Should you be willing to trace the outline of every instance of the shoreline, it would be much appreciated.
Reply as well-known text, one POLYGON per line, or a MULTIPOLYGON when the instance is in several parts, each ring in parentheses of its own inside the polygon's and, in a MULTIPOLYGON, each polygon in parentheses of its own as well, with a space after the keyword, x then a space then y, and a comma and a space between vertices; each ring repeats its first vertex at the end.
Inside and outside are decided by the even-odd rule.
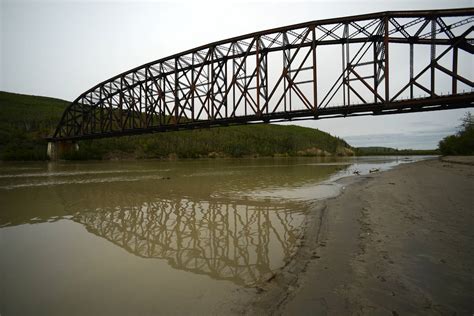
POLYGON ((469 192, 474 188, 474 178, 473 157, 445 160, 440 157, 397 166, 387 171, 361 176, 352 176, 335 180, 344 188, 338 196, 315 202, 308 214, 299 249, 289 262, 261 288, 257 288, 257 293, 245 314, 286 314, 290 315, 309 314, 355 314, 380 313, 397 314, 436 313, 444 314, 463 313, 471 314, 474 308, 470 300, 474 292, 472 282, 474 259, 473 249, 474 235, 471 228, 474 200, 469 192))
POLYGON ((216 156, 190 157, 172 157, 138 158, 134 157, 130 158, 124 158, 114 157, 106 159, 64 159, 52 160, 48 159, 26 160, 4 160, 0 159, 0 163, 22 163, 51 162, 56 163, 71 162, 75 163, 82 162, 123 162, 146 161, 185 161, 214 160, 248 160, 273 158, 277 159, 300 158, 324 158, 328 159, 339 158, 353 158, 376 157, 408 157, 412 156, 417 157, 429 156, 438 157, 443 157, 438 153, 434 152, 422 153, 411 153, 406 153, 389 154, 357 155, 339 155, 331 153, 328 155, 297 155, 276 154, 268 156, 260 155, 256 154, 243 156, 216 156))

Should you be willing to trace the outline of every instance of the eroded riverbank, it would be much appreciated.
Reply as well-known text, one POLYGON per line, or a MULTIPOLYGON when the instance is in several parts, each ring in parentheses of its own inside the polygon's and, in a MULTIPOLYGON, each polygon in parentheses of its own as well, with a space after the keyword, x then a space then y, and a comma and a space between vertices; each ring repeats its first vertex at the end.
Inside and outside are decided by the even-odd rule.
POLYGON ((473 210, 474 166, 450 163, 437 160, 429 160, 400 166, 385 172, 338 180, 344 187, 343 193, 337 197, 318 202, 314 206, 314 211, 308 215, 305 237, 297 254, 264 288, 247 312, 251 314, 328 315, 354 314, 358 315, 375 314, 472 314, 474 252, 472 247, 474 243, 473 222, 473 210))

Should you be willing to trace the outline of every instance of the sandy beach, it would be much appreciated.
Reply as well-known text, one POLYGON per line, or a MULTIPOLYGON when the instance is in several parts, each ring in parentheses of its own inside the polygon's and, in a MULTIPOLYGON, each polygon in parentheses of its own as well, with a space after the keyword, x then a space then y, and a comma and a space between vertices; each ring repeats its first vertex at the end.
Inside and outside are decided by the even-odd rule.
POLYGON ((295 257, 258 292, 253 304, 245 311, 250 314, 325 315, 370 315, 374 314, 391 315, 421 314, 440 315, 472 315, 474 308, 473 268, 474 264, 474 207, 474 158, 436 159, 401 165, 389 171, 338 180, 344 190, 338 197, 315 203, 314 210, 308 217, 305 236, 295 257))

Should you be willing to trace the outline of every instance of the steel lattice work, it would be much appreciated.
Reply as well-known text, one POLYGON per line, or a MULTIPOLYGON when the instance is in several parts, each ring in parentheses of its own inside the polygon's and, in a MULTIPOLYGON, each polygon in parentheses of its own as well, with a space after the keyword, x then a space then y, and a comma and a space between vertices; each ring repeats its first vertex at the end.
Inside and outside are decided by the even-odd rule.
POLYGON ((388 114, 470 107, 474 106, 473 79, 473 32, 474 8, 450 10, 387 12, 309 22, 245 35, 209 44, 152 62, 130 70, 101 83, 80 95, 66 110, 51 140, 75 140, 217 126, 309 118, 316 119, 343 116, 388 114))
POLYGON ((82 210, 73 216, 73 220, 84 225, 89 232, 104 238, 135 255, 146 258, 166 259, 173 268, 208 275, 219 280, 228 280, 240 285, 251 286, 262 283, 274 274, 279 267, 279 262, 271 262, 271 252, 280 254, 282 263, 289 259, 296 249, 296 242, 302 233, 303 216, 289 212, 283 207, 262 205, 230 204, 226 202, 186 200, 165 200, 161 199, 132 207, 116 207, 89 212, 82 210))

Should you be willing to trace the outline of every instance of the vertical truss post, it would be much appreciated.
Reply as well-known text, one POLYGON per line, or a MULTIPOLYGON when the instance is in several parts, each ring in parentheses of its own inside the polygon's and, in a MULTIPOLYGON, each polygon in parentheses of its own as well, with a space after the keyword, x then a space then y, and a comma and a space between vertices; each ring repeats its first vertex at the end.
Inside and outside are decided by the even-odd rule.
POLYGON ((268 64, 267 53, 263 44, 260 37, 256 41, 256 50, 258 57, 256 61, 257 63, 256 71, 257 79, 257 83, 256 87, 257 93, 257 116, 261 116, 263 114, 263 110, 266 110, 266 113, 268 113, 268 107, 265 107, 265 104, 267 104, 268 96, 268 64), (263 107, 262 104, 260 101, 261 97, 263 100, 263 107))
MULTIPOLYGON (((90 132, 93 133, 95 132, 95 125, 96 113, 95 109, 91 106, 93 105, 91 103, 88 107, 88 111, 90 114, 90 125, 89 123, 90 128, 90 132)), ((91 92, 91 101, 92 99, 93 94, 91 92)))
MULTIPOLYGON (((165 95, 166 88, 165 81, 164 77, 161 77, 161 90, 159 93, 161 98, 160 105, 160 120, 162 123, 162 125, 165 125, 167 123, 166 120, 166 107, 167 109, 166 102, 166 93, 165 95)), ((160 68, 162 68, 161 70, 163 73, 163 67, 160 68)))
MULTIPOLYGON (((132 89, 128 91, 129 95, 128 99, 129 101, 129 106, 128 113, 129 113, 131 117, 130 124, 132 126, 130 126, 133 130, 135 127, 136 115, 138 115, 135 110, 136 108, 133 89, 132 89)), ((132 82, 133 84, 133 81, 132 82)))
MULTIPOLYGON (((268 52, 264 54, 265 62, 265 67, 264 71, 265 77, 265 103, 263 104, 267 104, 268 100, 268 52)), ((268 106, 266 106, 266 112, 268 115, 268 106)))
POLYGON ((224 105, 225 109, 225 116, 227 119, 228 115, 228 100, 227 96, 228 86, 228 79, 227 81, 228 75, 228 67, 227 56, 224 61, 224 71, 223 80, 224 88, 222 92, 221 90, 221 93, 224 99, 222 101, 224 105))
POLYGON ((373 91, 374 99, 374 103, 377 103, 377 98, 378 78, 378 54, 377 43, 374 39, 373 46, 373 63, 374 61, 373 67, 374 87, 374 93, 373 91))
POLYGON ((313 112, 317 112, 317 69, 316 62, 317 64, 316 45, 316 27, 317 26, 313 25, 312 30, 312 46, 311 44, 312 50, 312 59, 313 65, 312 69, 313 73, 313 112))
POLYGON ((176 56, 174 66, 175 64, 174 75, 174 111, 173 109, 174 115, 174 122, 177 126, 178 123, 179 109, 179 102, 178 89, 179 85, 178 70, 178 56, 177 58, 176 56))
POLYGON ((349 25, 345 23, 344 36, 346 39, 346 63, 347 63, 345 72, 346 72, 345 78, 346 76, 347 94, 347 105, 350 105, 350 82, 349 78, 350 74, 350 69, 352 66, 350 62, 349 43, 349 25))
POLYGON ((435 75, 436 55, 436 46, 435 42, 436 38, 436 18, 433 17, 431 21, 431 58, 430 62, 431 68, 430 66, 431 76, 431 88, 430 86, 431 97, 435 97, 435 75))
POLYGON ((147 116, 146 99, 144 105, 142 101, 143 94, 142 96, 142 91, 143 89, 141 83, 139 86, 139 107, 140 109, 138 115, 139 115, 139 119, 140 127, 142 128, 146 128, 147 123, 147 116), (145 122, 143 122, 143 108, 145 111, 145 122))
POLYGON ((148 88, 147 84, 148 80, 148 68, 145 68, 145 76, 144 89, 143 87, 145 94, 145 125, 147 128, 151 126, 151 121, 152 123, 153 116, 151 112, 149 107, 153 105, 151 105, 147 104, 149 103, 148 98, 148 88))
POLYGON ((389 31, 388 33, 389 25, 389 17, 385 15, 384 20, 384 51, 385 63, 384 67, 385 87, 385 103, 388 103, 390 99, 389 88, 390 90, 389 81, 389 31))
POLYGON ((89 116, 89 123, 88 125, 89 133, 94 133, 94 129, 96 112, 94 108, 93 107, 92 101, 93 93, 91 93, 90 96, 91 103, 88 106, 87 112, 89 116))
POLYGON ((214 106, 214 83, 215 77, 214 60, 215 48, 214 46, 210 48, 212 50, 210 55, 211 57, 211 62, 208 67, 208 73, 210 73, 210 78, 208 82, 208 95, 209 93, 208 102, 208 108, 211 118, 209 119, 213 120, 215 119, 214 106))
MULTIPOLYGON (((99 110, 100 108, 99 121, 100 119, 99 126, 100 132, 103 133, 104 131, 104 121, 103 117, 104 103, 102 103, 101 102, 99 110)), ((102 93, 103 95, 103 88, 102 86, 99 90, 99 98, 101 99, 103 98, 102 93)))
POLYGON ((240 69, 243 69, 243 74, 242 78, 243 84, 242 83, 243 89, 244 98, 245 104, 245 113, 246 117, 248 115, 248 111, 249 103, 248 99, 246 95, 247 93, 247 88, 246 90, 248 78, 247 77, 247 57, 244 57, 243 67, 240 69))
POLYGON ((114 110, 113 103, 115 102, 113 98, 114 97, 110 97, 108 105, 108 109, 109 113, 108 113, 110 121, 110 132, 111 132, 115 129, 113 128, 118 128, 118 124, 116 115, 114 115, 114 110))
MULTIPOLYGON (((347 67, 345 57, 345 42, 341 42, 341 53, 342 67, 341 71, 342 75, 342 79, 343 99, 343 106, 347 105, 346 104, 346 71, 347 67)), ((343 38, 346 37, 347 29, 347 24, 344 25, 343 38)))
MULTIPOLYGON (((232 106, 235 107, 236 101, 236 86, 238 83, 238 82, 235 71, 235 60, 237 59, 233 59, 232 62, 232 80, 231 84, 232 90, 232 97, 233 103, 232 101, 232 106), (235 85, 234 83, 235 81, 235 85)), ((235 42, 232 46, 232 52, 234 56, 236 53, 236 48, 237 44, 235 42)), ((235 113, 235 111, 231 111, 234 113, 235 113)))
POLYGON ((123 77, 121 77, 120 80, 120 88, 121 90, 119 94, 119 102, 120 106, 119 110, 120 124, 122 131, 125 129, 123 118, 123 81, 123 77))
POLYGON ((256 46, 256 96, 256 103, 257 109, 256 113, 257 117, 261 115, 260 108, 260 58, 260 53, 259 49, 260 45, 260 37, 257 36, 255 40, 256 46))
POLYGON ((104 104, 105 115, 103 131, 104 132, 108 131, 110 129, 111 131, 113 127, 112 126, 113 123, 112 118, 111 108, 109 96, 107 95, 107 102, 108 103, 104 104))
MULTIPOLYGON (((289 44, 288 36, 287 35, 286 31, 284 31, 283 34, 283 47, 284 45, 283 54, 283 72, 285 73, 285 77, 283 81, 284 83, 284 90, 282 91, 287 91, 287 84, 291 84, 287 82, 286 74, 290 74, 291 72, 291 66, 290 62, 291 58, 291 49, 288 48, 289 44)), ((284 93, 284 111, 287 112, 287 110, 291 111, 292 109, 292 104, 291 100, 292 96, 291 89, 289 89, 287 93, 284 93), (288 103, 287 101, 287 95, 288 96, 288 103)))
POLYGON ((410 72, 410 94, 410 98, 413 99, 413 91, 414 87, 413 83, 414 69, 414 45, 411 41, 410 44, 410 58, 409 62, 410 72))
POLYGON ((196 88, 194 75, 195 71, 195 53, 192 53, 192 58, 191 77, 191 88, 190 86, 191 92, 190 90, 191 96, 191 118, 194 123, 195 119, 195 92, 196 88))
POLYGON ((453 66, 453 70, 454 76, 452 76, 452 94, 457 94, 457 78, 456 78, 458 71, 458 47, 456 46, 454 46, 453 51, 453 62, 452 60, 453 66))

